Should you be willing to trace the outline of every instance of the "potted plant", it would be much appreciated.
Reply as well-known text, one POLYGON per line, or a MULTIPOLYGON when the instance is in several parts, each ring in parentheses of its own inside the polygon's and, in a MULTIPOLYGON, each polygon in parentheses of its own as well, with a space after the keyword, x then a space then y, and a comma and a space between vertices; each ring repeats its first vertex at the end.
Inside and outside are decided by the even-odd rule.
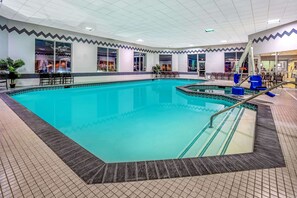
POLYGON ((20 59, 16 60, 14 60, 8 57, 7 59, 1 59, 0 61, 0 65, 8 70, 9 74, 8 73, 8 78, 11 80, 10 87, 13 88, 15 87, 15 80, 20 77, 20 75, 17 70, 21 67, 25 65, 24 61, 20 59))
POLYGON ((158 74, 160 74, 161 69, 160 66, 161 65, 155 64, 157 65, 152 67, 153 73, 154 73, 156 78, 157 78, 158 74))

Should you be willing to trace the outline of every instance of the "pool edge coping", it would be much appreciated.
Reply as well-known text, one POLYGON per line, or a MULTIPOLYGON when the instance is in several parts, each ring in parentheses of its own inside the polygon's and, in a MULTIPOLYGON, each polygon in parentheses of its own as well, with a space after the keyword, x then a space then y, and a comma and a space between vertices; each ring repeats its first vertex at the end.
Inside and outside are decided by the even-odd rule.
MULTIPOLYGON (((285 167, 285 162, 279 142, 275 125, 270 107, 266 105, 253 103, 257 106, 257 117, 255 135, 254 152, 252 153, 227 155, 223 156, 216 156, 196 158, 190 158, 135 162, 107 163, 95 156, 36 115, 14 100, 6 93, 0 93, 0 97, 28 126, 39 138, 57 154, 62 161, 66 164, 84 181, 88 184, 110 183, 136 181, 183 177, 205 175, 220 173, 281 167, 285 167)), ((208 97, 214 98, 219 94, 207 94, 208 97)), ((195 95, 193 92, 189 95, 195 95)))

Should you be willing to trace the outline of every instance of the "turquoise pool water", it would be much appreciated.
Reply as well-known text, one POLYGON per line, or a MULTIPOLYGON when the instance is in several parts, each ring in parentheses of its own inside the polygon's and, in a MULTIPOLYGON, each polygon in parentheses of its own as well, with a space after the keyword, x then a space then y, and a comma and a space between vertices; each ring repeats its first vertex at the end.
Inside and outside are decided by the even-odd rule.
POLYGON ((208 122, 211 115, 223 108, 232 105, 226 101, 188 96, 176 90, 176 86, 180 86, 188 84, 199 83, 199 81, 183 80, 151 80, 149 81, 143 81, 107 84, 95 86, 64 89, 47 90, 30 92, 19 94, 11 96, 17 101, 33 112, 86 149, 106 162, 124 162, 149 160, 170 159, 178 158, 180 154, 189 144, 197 134, 208 122))

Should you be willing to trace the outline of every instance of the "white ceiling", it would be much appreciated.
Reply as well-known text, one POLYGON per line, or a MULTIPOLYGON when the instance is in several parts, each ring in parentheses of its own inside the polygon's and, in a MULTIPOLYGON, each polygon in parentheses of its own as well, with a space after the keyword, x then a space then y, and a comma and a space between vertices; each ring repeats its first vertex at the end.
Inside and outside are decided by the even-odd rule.
POLYGON ((177 48, 184 47, 189 47, 191 44, 195 46, 218 45, 222 40, 226 40, 230 43, 238 43, 247 42, 248 35, 257 32, 297 20, 297 0, 3 0, 0 10, 0 15, 11 19, 68 30, 99 36, 134 43, 155 47, 177 48), (267 20, 279 18, 281 23, 272 25, 268 25, 267 20), (216 31, 212 33, 206 33, 205 28, 212 28, 216 31), (89 32, 84 29, 87 26, 94 28, 94 31, 89 32), (141 38, 144 42, 136 42, 141 38))

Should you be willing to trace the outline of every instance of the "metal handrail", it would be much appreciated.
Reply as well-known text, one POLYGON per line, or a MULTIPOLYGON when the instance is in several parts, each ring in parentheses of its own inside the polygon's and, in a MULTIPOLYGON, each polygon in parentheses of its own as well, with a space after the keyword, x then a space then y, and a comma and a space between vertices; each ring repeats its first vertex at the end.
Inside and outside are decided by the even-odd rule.
POLYGON ((252 76, 253 75, 248 75, 245 79, 241 81, 237 84, 236 85, 236 86, 240 86, 242 84, 252 76))
POLYGON ((297 82, 291 81, 287 81, 280 83, 272 87, 260 92, 259 93, 252 96, 246 99, 235 104, 234 105, 224 109, 212 115, 210 119, 210 124, 209 128, 212 128, 213 126, 213 119, 220 114, 225 112, 236 107, 241 105, 261 95, 265 94, 270 91, 280 86, 287 84, 295 84, 297 87, 297 82))

